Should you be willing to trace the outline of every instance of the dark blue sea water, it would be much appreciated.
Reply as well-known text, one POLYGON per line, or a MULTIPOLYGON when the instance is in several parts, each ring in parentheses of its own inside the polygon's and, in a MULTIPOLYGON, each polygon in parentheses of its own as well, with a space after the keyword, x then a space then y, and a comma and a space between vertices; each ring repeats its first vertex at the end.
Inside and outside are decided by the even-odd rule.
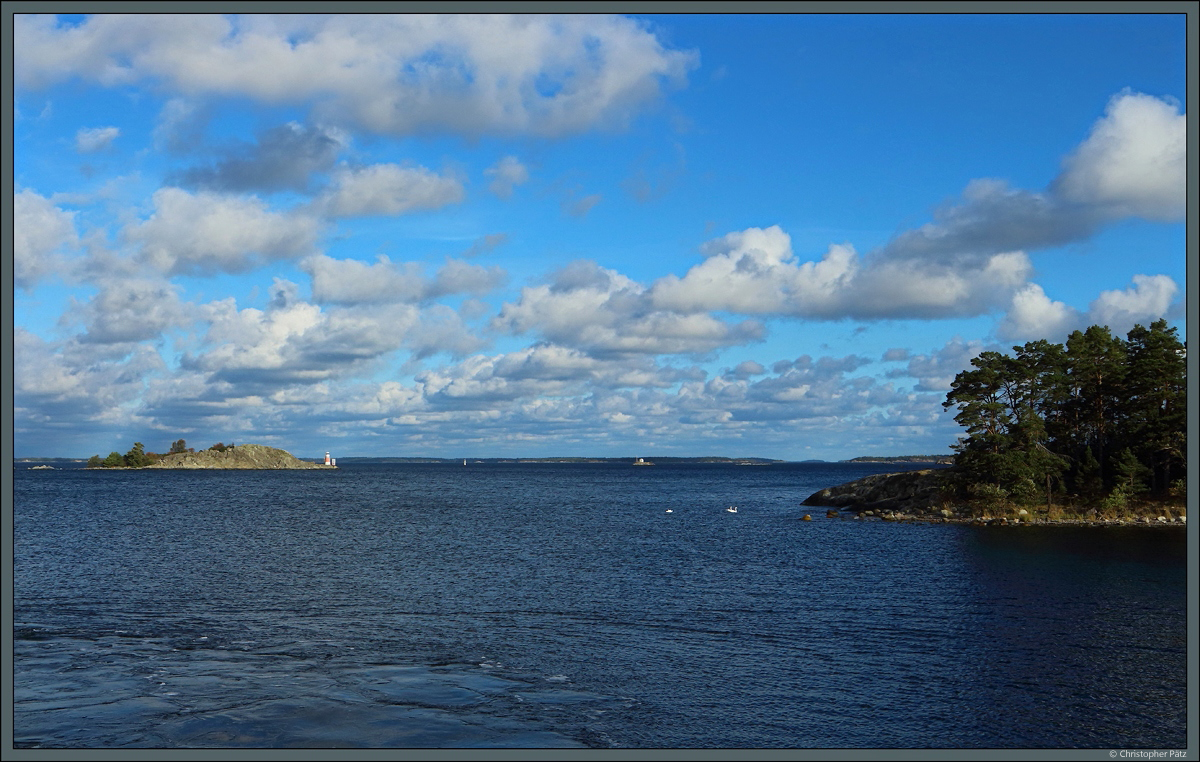
POLYGON ((401 747, 934 748, 1183 747, 1186 743, 1186 533, 1170 528, 967 527, 831 519, 799 502, 820 488, 898 467, 846 464, 624 466, 607 464, 354 465, 331 471, 33 471, 18 463, 14 474, 15 742, 40 747, 401 747))

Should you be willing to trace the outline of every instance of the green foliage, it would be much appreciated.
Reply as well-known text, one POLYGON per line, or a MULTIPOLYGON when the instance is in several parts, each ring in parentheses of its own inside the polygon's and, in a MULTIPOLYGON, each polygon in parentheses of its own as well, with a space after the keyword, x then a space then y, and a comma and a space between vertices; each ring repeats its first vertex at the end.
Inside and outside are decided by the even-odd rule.
POLYGON ((99 455, 93 455, 88 459, 87 464, 87 468, 98 468, 103 466, 103 462, 99 455))
POLYGON ((132 448, 123 457, 123 462, 126 467, 135 468, 140 468, 147 465, 151 462, 144 451, 144 447, 142 443, 136 442, 132 448))
POLYGON ((1187 488, 1186 479, 1175 479, 1170 485, 1168 493, 1171 498, 1177 500, 1186 500, 1187 488))
POLYGON ((1142 479, 1151 474, 1151 469, 1141 464, 1130 448, 1124 448, 1115 460, 1113 469, 1118 479, 1118 486, 1128 494, 1136 494, 1149 490, 1142 479))
POLYGON ((168 454, 174 454, 187 452, 186 440, 182 439, 177 440, 172 444, 168 454))
POLYGON ((120 453, 113 451, 105 458, 102 464, 105 467, 120 467, 124 465, 124 460, 120 453))
POLYGON ((1077 463, 1075 480, 1077 492, 1091 498, 1103 493, 1103 483, 1101 476, 1100 464, 1096 459, 1091 448, 1087 446, 1084 450, 1083 458, 1077 463))
POLYGON ((1112 336, 1107 326, 1094 326, 1072 333, 1063 346, 1042 340, 1013 347, 1014 355, 986 351, 971 361, 972 368, 957 374, 943 406, 956 409, 955 419, 967 432, 955 447, 955 465, 962 491, 976 501, 995 501, 1000 491, 1005 498, 1031 506, 1043 499, 1050 505, 1055 494, 1072 493, 1093 501, 1107 495, 1112 503, 1146 490, 1162 495, 1173 480, 1185 476, 1186 428, 1186 354, 1173 329, 1160 319, 1147 328, 1137 325, 1128 334, 1128 341, 1112 336), (979 491, 990 483, 993 492, 979 491))
POLYGON ((986 483, 972 483, 967 487, 967 491, 971 498, 982 507, 994 511, 999 511, 1007 503, 1008 491, 994 484, 986 483))
POLYGON ((1124 512, 1127 508, 1130 495, 1123 486, 1118 486, 1111 491, 1100 503, 1101 510, 1106 513, 1119 513, 1124 512))

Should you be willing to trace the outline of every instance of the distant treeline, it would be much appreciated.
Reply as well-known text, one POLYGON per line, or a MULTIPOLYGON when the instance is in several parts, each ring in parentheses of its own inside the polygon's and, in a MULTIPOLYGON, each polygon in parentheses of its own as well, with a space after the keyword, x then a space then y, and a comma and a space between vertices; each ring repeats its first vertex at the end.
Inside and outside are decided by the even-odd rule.
POLYGON ((862 462, 870 463, 877 462, 887 463, 900 462, 921 462, 944 463, 951 463, 954 458, 954 454, 946 454, 944 455, 917 455, 895 456, 862 456, 851 459, 847 462, 857 463, 862 462))
POLYGON ((1123 508, 1132 496, 1179 500, 1185 495, 1186 461, 1186 350, 1173 329, 1160 319, 1147 328, 1137 324, 1124 339, 1112 336, 1107 327, 1095 326, 1071 334, 1064 345, 1041 340, 1013 347, 1014 355, 986 351, 970 362, 974 368, 958 374, 943 406, 959 410, 954 419, 968 432, 955 447, 954 470, 959 497, 1029 504, 1061 502, 1095 504, 1105 508, 1123 508))
MULTIPOLYGON (((152 452, 145 452, 142 442, 135 442, 132 448, 123 455, 116 451, 111 452, 108 456, 102 459, 99 455, 92 455, 87 462, 87 468, 141 468, 160 461, 168 455, 180 453, 195 453, 194 448, 187 447, 185 439, 179 439, 173 443, 167 453, 163 454, 152 452)), ((233 443, 226 445, 219 442, 207 449, 222 452, 235 447, 233 443)))

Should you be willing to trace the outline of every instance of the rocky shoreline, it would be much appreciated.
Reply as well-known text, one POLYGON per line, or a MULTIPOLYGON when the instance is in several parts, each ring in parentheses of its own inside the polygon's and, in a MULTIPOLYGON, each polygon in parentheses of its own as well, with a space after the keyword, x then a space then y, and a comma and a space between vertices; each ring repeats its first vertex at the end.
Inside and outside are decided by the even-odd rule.
POLYGON ((804 500, 801 505, 832 507, 826 514, 826 518, 845 518, 913 523, 952 523, 994 526, 1060 525, 1065 526, 1138 526, 1181 527, 1186 525, 1186 516, 1182 508, 1168 509, 1161 507, 1141 511, 1139 515, 1114 518, 1107 518, 1096 515, 1083 517, 1038 515, 1025 508, 1014 508, 975 515, 978 509, 969 509, 947 498, 946 469, 928 469, 916 471, 873 475, 851 482, 820 490, 804 500))

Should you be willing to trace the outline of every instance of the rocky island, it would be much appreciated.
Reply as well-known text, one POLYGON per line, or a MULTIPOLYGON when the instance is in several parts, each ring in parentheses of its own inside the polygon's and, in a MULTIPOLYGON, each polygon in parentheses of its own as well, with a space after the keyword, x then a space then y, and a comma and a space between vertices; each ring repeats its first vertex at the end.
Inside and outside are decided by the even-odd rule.
POLYGON ((165 455, 161 460, 144 467, 150 469, 329 469, 337 467, 300 460, 284 450, 257 444, 244 444, 229 447, 223 451, 207 450, 192 453, 184 452, 165 455))
POLYGON ((259 444, 226 445, 219 443, 206 450, 196 451, 188 447, 182 438, 174 443, 170 452, 163 454, 144 451, 143 445, 139 442, 123 456, 115 451, 102 460, 97 454, 88 460, 88 469, 248 469, 266 470, 295 469, 331 469, 337 467, 299 459, 284 450, 259 444))

